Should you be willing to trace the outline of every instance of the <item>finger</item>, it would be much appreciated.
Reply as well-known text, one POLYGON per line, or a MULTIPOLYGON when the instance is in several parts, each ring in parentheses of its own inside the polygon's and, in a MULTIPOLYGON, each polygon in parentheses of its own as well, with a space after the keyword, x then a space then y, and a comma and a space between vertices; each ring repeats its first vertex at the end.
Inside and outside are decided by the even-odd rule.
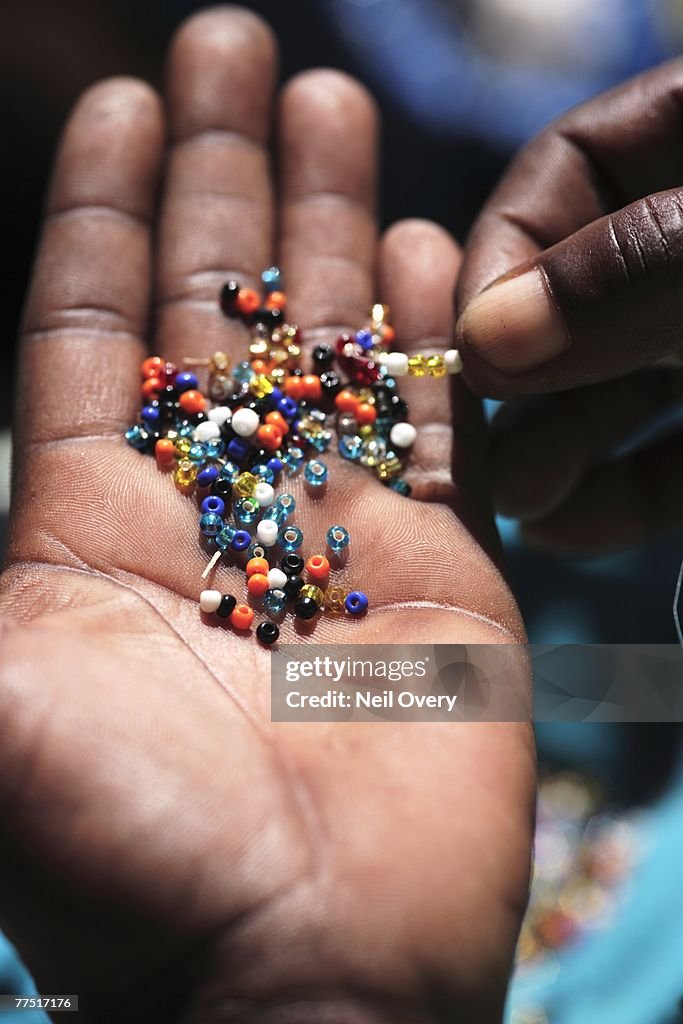
POLYGON ((678 436, 660 442, 631 455, 594 468, 575 492, 557 509, 548 516, 524 525, 523 536, 534 546, 549 548, 572 554, 589 554, 619 549, 640 542, 652 534, 683 525, 683 506, 680 499, 680 478, 683 467, 682 437, 678 436))
POLYGON ((465 310, 457 327, 468 377, 478 389, 497 395, 556 390, 613 377, 670 353, 680 344, 678 334, 683 295, 679 282, 683 253, 683 194, 679 186, 683 169, 683 145, 678 96, 683 85, 683 61, 674 61, 573 111, 536 139, 513 164, 473 231, 459 289, 459 308, 465 310), (502 275, 509 275, 493 287, 486 287, 502 275))
POLYGON ((170 49, 168 72, 168 110, 171 140, 158 244, 157 319, 157 348, 168 358, 178 361, 185 356, 203 357, 219 350, 231 350, 240 358, 245 344, 245 328, 238 321, 226 321, 218 305, 219 290, 226 279, 235 278, 245 286, 255 286, 259 272, 272 260, 273 206, 267 146, 276 66, 275 43, 268 27, 258 18, 244 9, 220 8, 207 10, 189 19, 179 30, 170 49))
POLYGON ((281 105, 280 155, 282 174, 280 262, 285 272, 288 297, 288 318, 306 328, 309 341, 319 340, 319 329, 359 328, 366 319, 373 299, 376 238, 375 195, 377 168, 377 115, 373 101, 363 87, 345 75, 334 71, 318 70, 299 75, 284 90, 281 105))
POLYGON ((492 422, 492 458, 494 493, 497 510, 504 515, 526 520, 545 516, 568 498, 592 466, 607 459, 619 447, 635 442, 637 435, 641 436, 655 416, 661 418, 678 406, 683 396, 683 373, 655 368, 616 380, 551 396, 513 399, 502 406, 492 422))
POLYGON ((139 384, 139 365, 143 355, 149 295, 151 239, 150 228, 163 145, 163 117, 159 98, 148 85, 132 79, 111 79, 89 89, 78 102, 64 130, 57 158, 24 318, 17 411, 20 428, 16 434, 16 450, 20 459, 25 445, 88 436, 119 433, 132 416, 139 384))

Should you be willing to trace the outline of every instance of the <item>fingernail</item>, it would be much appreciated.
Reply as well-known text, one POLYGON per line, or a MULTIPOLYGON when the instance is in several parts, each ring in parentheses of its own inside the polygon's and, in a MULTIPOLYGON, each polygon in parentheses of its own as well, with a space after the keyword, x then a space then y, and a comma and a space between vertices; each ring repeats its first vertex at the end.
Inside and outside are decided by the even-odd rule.
POLYGON ((458 331, 466 345, 492 366, 505 373, 515 374, 531 370, 551 360, 569 347, 570 341, 564 324, 549 295, 545 281, 540 271, 535 269, 493 285, 474 299, 466 308, 458 325, 458 331))

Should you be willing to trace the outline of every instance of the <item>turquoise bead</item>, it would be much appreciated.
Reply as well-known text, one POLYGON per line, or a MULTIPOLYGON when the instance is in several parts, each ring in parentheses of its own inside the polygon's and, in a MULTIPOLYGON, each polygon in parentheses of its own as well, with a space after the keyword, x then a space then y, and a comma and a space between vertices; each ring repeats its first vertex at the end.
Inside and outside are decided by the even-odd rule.
POLYGON ((275 474, 271 468, 264 464, 257 464, 250 469, 251 473, 260 480, 272 485, 275 480, 275 474))
POLYGON ((225 448, 225 442, 220 438, 214 438, 205 443, 206 456, 208 460, 215 460, 219 458, 224 454, 225 448))
POLYGON ((328 431, 323 431, 318 434, 312 434, 309 438, 309 442, 313 448, 320 452, 324 452, 328 449, 332 439, 332 434, 328 431))
POLYGON ((236 365, 233 371, 233 379, 240 383, 244 383, 249 381, 256 375, 249 362, 243 361, 236 365))
POLYGON ((326 464, 321 460, 309 460, 305 466, 304 475, 308 484, 315 487, 323 486, 328 478, 328 469, 326 464))
POLYGON ((200 442, 195 442, 190 448, 188 454, 188 458, 193 462, 197 464, 201 464, 205 462, 207 457, 206 448, 204 444, 200 442))
POLYGON ((411 487, 408 482, 401 478, 397 478, 392 480, 389 485, 391 489, 404 496, 408 497, 411 493, 411 487))
POLYGON ((286 472, 290 476, 295 474, 300 470, 305 459, 305 455, 301 448, 295 447, 291 447, 283 459, 286 472))
POLYGON ((350 542, 350 536, 347 530, 343 526, 337 525, 329 528, 326 535, 327 544, 333 552, 339 552, 346 548, 350 542))
POLYGON ((296 501, 293 495, 285 493, 277 497, 275 504, 279 508, 284 512, 287 517, 293 513, 296 508, 296 501))
POLYGON ((287 518, 286 511, 276 504, 266 509, 262 517, 264 520, 276 522, 278 526, 283 526, 287 518))
POLYGON ((230 548, 236 532, 237 532, 235 527, 231 525, 225 525, 215 538, 215 543, 220 550, 224 551, 230 548))
POLYGON ((359 460, 361 455, 363 442, 361 438, 355 435, 351 435, 347 434, 340 437, 338 445, 340 454, 346 459, 355 461, 359 460))
POLYGON ((231 461, 227 461, 220 469, 220 477, 229 481, 231 484, 235 482, 241 471, 240 467, 235 463, 231 461))
POLYGON ((255 539, 249 546, 247 550, 247 558, 250 559, 256 557, 263 558, 261 557, 266 557, 266 549, 255 539))
POLYGON ((278 537, 278 541, 282 550, 288 553, 295 552, 302 545, 304 537, 303 533, 297 526, 283 526, 279 532, 278 537))
POLYGON ((200 529, 204 536, 213 538, 220 534, 224 526, 224 522, 219 514, 211 512, 203 514, 200 518, 200 529))
POLYGON ((192 437, 194 433, 195 427, 193 423, 188 423, 178 428, 178 436, 183 437, 192 437))
POLYGON ((148 442, 149 436, 145 430, 138 425, 135 425, 125 432, 125 437, 129 444, 138 450, 144 450, 146 447, 148 442))
POLYGON ((259 518, 260 512, 260 508, 257 502, 249 498, 242 498, 235 502, 233 506, 234 517, 237 522, 244 525, 248 525, 254 522, 259 518))
POLYGON ((273 616, 278 616, 285 610, 287 602, 287 597, 284 591, 279 589, 269 589, 263 597, 263 606, 268 613, 273 616))

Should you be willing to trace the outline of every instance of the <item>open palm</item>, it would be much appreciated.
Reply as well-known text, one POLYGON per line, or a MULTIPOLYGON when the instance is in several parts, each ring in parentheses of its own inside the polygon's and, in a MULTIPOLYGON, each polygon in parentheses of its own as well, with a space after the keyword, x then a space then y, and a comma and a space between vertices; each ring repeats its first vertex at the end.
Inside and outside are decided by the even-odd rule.
MULTIPOLYGON (((534 775, 530 733, 523 725, 271 724, 269 714, 269 656, 253 639, 200 621, 197 599, 206 558, 198 544, 196 509, 153 464, 125 445, 121 433, 135 415, 145 336, 167 358, 245 350, 244 328, 221 317, 215 297, 227 276, 252 285, 260 268, 276 260, 285 268, 290 317, 303 327, 309 345, 361 324, 376 297, 392 306, 400 349, 437 351, 448 346, 459 251, 443 230, 420 221, 394 226, 377 245, 374 203, 376 127, 373 106, 359 85, 334 72, 312 72, 291 82, 279 99, 278 202, 269 170, 268 144, 275 65, 273 41, 262 23, 239 9, 217 9, 197 15, 180 30, 171 48, 166 105, 143 83, 120 79, 94 86, 79 102, 62 141, 26 315, 16 432, 16 472, 8 563, 0 589, 0 917, 45 992, 79 992, 82 1021, 354 1023, 498 1020, 526 891, 534 775)), ((334 521, 345 523, 354 540, 346 580, 369 593, 373 611, 365 619, 284 626, 282 639, 351 642, 510 642, 524 636, 516 606, 494 563, 466 524, 480 521, 482 537, 491 537, 488 506, 470 466, 464 393, 454 433, 445 381, 410 381, 404 390, 420 433, 410 472, 416 500, 399 497, 361 469, 335 460, 325 501, 300 501, 297 515, 312 543, 334 521)), ((242 596, 243 574, 221 565, 215 585, 242 596)))

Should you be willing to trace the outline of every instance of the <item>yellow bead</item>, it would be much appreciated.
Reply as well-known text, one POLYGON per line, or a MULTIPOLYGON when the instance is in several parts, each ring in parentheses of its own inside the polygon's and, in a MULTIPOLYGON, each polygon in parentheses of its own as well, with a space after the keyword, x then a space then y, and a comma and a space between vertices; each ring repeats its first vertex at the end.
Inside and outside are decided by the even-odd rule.
POLYGON ((409 375, 417 377, 421 377, 425 375, 427 371, 427 358, 423 355, 416 355, 409 358, 408 365, 409 375))
POLYGON ((259 376, 252 377, 249 383, 250 390, 255 397, 259 398, 263 398, 272 393, 274 387, 265 375, 257 375, 259 376))
POLYGON ((173 472, 174 481, 177 487, 183 491, 190 491, 195 484, 198 472, 197 466, 189 460, 183 459, 177 465, 173 472))
POLYGON ((209 363, 210 373, 225 373, 229 370, 231 363, 229 356, 224 352, 215 352, 209 363))
POLYGON ((294 343, 287 344, 287 351, 290 363, 298 363, 301 355, 301 349, 299 345, 294 343))
POLYGON ((360 437, 364 439, 367 439, 374 436, 375 430, 374 425, 370 424, 366 424, 358 428, 357 432, 360 437))
POLYGON ((374 405, 375 403, 375 395, 370 389, 366 388, 361 388, 358 392, 357 396, 359 400, 359 402, 367 404, 374 405))
POLYGON ((347 595, 345 590, 338 586, 332 586, 327 589, 324 595, 324 609, 332 613, 343 613, 345 609, 344 601, 347 595))
POLYGON ((398 458, 394 458, 380 461, 376 468, 376 473, 380 480, 385 481, 391 479, 400 473, 402 469, 402 464, 398 458))
POLYGON ((271 371, 270 378, 274 386, 280 386, 285 378, 285 370, 278 366, 271 371))
POLYGON ((430 355, 427 360, 427 369, 430 374, 435 377, 442 377, 446 375, 447 371, 444 359, 442 355, 430 355))
POLYGON ((305 584, 299 592, 299 596, 311 598, 320 607, 322 606, 324 599, 324 593, 322 589, 312 584, 305 584))
POLYGON ((252 497, 255 492, 257 484, 257 480, 255 476, 248 472, 242 472, 237 478, 233 486, 235 493, 243 498, 252 497))
POLYGON ((187 437, 184 436, 175 438, 174 445, 179 456, 186 456, 189 452, 192 446, 192 441, 187 437))

